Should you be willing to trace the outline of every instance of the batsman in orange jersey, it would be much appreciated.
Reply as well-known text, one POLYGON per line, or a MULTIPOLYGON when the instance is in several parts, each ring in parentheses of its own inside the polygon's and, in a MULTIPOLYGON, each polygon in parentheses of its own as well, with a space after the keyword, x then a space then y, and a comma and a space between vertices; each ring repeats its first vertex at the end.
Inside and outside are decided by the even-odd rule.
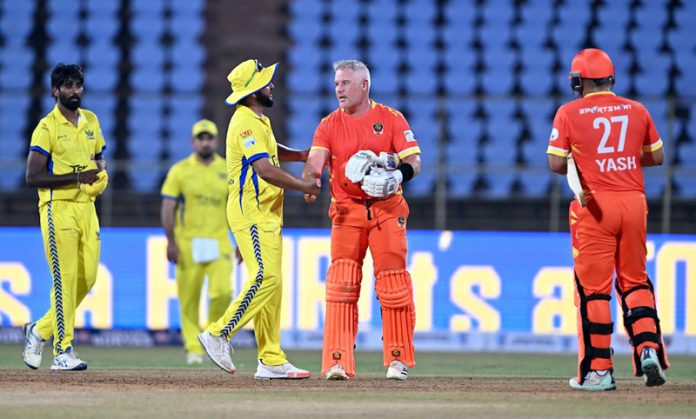
MULTIPOLYGON (((344 380, 355 375, 354 346, 358 323, 358 301, 361 285, 363 260, 369 246, 374 262, 375 288, 382 310, 384 366, 387 370, 387 378, 405 380, 409 369, 415 366, 413 339, 415 315, 411 277, 406 270, 407 243, 406 226, 409 210, 400 185, 412 179, 420 170, 420 148, 404 116, 397 110, 370 100, 370 73, 366 65, 359 61, 347 60, 335 63, 335 92, 340 108, 321 120, 315 132, 312 145, 303 173, 305 178, 318 179, 328 162, 330 177, 331 204, 329 213, 332 223, 331 246, 331 261, 326 280, 326 304, 322 361, 322 372, 328 380, 344 380)), ((306 202, 314 202, 317 196, 305 195, 306 202)))
POLYGON ((646 386, 658 386, 665 383, 665 371, 669 366, 661 334, 653 287, 646 271, 646 234, 647 212, 642 167, 660 165, 663 161, 662 143, 649 113, 641 103, 615 95, 611 90, 615 82, 615 69, 610 57, 600 49, 585 49, 577 54, 572 61, 570 77, 572 89, 579 98, 560 107, 556 113, 547 151, 550 170, 565 175, 568 169, 568 158, 571 154, 575 162, 586 206, 574 199, 569 211, 578 313, 579 364, 577 377, 570 378, 569 385, 576 390, 611 390, 616 388, 613 372, 611 336, 614 329, 610 309, 612 281, 616 274, 616 292, 623 309, 623 323, 633 346, 634 375, 644 377, 646 386))

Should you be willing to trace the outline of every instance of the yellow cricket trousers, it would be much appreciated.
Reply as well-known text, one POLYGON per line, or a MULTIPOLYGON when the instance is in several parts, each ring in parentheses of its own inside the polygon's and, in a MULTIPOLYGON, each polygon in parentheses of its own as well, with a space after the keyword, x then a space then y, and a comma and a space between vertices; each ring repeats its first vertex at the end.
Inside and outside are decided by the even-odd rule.
POLYGON ((74 333, 75 311, 94 284, 96 280, 100 251, 100 237, 99 226, 94 203, 58 200, 49 202, 40 208, 40 219, 45 252, 52 278, 52 286, 50 296, 50 308, 37 322, 36 330, 43 339, 54 337, 54 356, 71 350, 74 333))
POLYGON ((234 231, 234 236, 249 273, 249 280, 245 283, 237 297, 219 320, 211 324, 207 330, 211 334, 229 339, 248 322, 253 319, 255 335, 258 349, 258 357, 264 364, 274 366, 287 362, 286 356, 280 347, 280 322, 282 295, 282 237, 280 225, 273 223, 253 225, 246 229, 234 231))
POLYGON ((200 328, 199 311, 201 290, 204 277, 208 276, 208 290, 209 300, 207 324, 221 317, 230 304, 232 291, 231 283, 232 261, 232 250, 229 239, 219 240, 220 257, 213 261, 205 263, 197 263, 193 262, 191 239, 176 240, 179 248, 179 256, 176 268, 176 276, 181 320, 182 336, 186 353, 203 354, 203 350, 197 338, 200 328))

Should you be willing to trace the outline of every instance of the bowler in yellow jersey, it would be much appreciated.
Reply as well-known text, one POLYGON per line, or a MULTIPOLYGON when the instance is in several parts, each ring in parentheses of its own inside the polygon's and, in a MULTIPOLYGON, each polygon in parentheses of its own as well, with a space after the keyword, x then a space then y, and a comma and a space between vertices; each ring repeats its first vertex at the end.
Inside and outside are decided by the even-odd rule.
POLYGON ((77 65, 58 64, 51 73, 51 92, 57 103, 52 111, 41 119, 32 135, 26 170, 26 184, 38 188, 40 220, 46 255, 52 278, 49 310, 39 320, 24 326, 25 342, 24 363, 34 370, 40 366, 44 342, 52 336, 54 360, 51 370, 85 370, 88 364, 81 360, 73 350, 75 311, 96 281, 100 250, 99 225, 94 205, 95 197, 103 191, 107 182, 103 153, 106 147, 98 119, 93 112, 80 108, 84 77, 82 69, 77 65))
POLYGON ((188 157, 174 164, 168 173, 162 188, 161 221, 167 237, 167 259, 176 265, 176 277, 180 311, 182 335, 189 365, 202 363, 204 351, 196 338, 201 331, 199 313, 200 298, 204 277, 208 278, 209 307, 207 321, 214 321, 223 315, 231 300, 232 247, 229 236, 226 215, 226 205, 228 192, 225 160, 217 154, 218 132, 216 124, 204 118, 194 124, 192 130, 192 141, 194 152, 188 157))
POLYGON ((199 340, 213 362, 231 375, 237 370, 231 360, 229 341, 239 329, 253 319, 258 351, 258 362, 255 379, 308 378, 310 372, 294 367, 287 359, 280 346, 280 321, 282 294, 282 210, 284 189, 291 189, 314 195, 320 192, 320 181, 297 178, 279 167, 280 161, 305 161, 309 151, 292 150, 276 143, 269 117, 264 115, 264 110, 273 106, 273 77, 278 64, 265 68, 256 60, 246 60, 236 67, 227 75, 233 91, 226 102, 237 107, 228 127, 226 148, 227 170, 229 189, 227 208, 228 221, 249 273, 249 279, 223 316, 199 335, 199 340))

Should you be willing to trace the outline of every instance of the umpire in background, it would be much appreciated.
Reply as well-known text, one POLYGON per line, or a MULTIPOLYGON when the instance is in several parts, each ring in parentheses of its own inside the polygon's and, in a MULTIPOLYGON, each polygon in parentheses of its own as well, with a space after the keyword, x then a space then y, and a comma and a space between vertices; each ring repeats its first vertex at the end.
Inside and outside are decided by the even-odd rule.
POLYGON ((182 335, 189 365, 203 363, 204 352, 196 337, 202 331, 199 316, 199 303, 204 276, 208 277, 208 292, 210 300, 207 321, 218 319, 223 315, 231 300, 232 245, 229 238, 226 216, 226 206, 228 191, 225 160, 217 154, 218 138, 218 127, 211 121, 204 119, 195 123, 192 129, 192 142, 194 153, 172 166, 162 187, 161 222, 167 237, 167 259, 176 264, 176 277, 180 307, 182 335))

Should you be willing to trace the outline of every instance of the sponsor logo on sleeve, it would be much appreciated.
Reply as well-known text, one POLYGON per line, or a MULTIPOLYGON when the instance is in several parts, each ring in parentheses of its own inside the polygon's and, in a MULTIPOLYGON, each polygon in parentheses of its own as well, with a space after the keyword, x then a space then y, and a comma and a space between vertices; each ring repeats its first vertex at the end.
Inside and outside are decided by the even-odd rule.
POLYGON ((415 141, 415 138, 413 133, 411 130, 407 130, 403 132, 404 134, 405 139, 407 142, 411 142, 415 141))
POLYGON ((254 137, 249 137, 243 143, 245 148, 248 148, 255 145, 256 143, 256 141, 254 137))
POLYGON ((240 135, 241 138, 246 138, 252 135, 252 130, 250 129, 243 131, 240 135))
POLYGON ((559 134, 559 133, 558 129, 554 127, 551 132, 550 137, 550 141, 554 141, 558 138, 559 134))

